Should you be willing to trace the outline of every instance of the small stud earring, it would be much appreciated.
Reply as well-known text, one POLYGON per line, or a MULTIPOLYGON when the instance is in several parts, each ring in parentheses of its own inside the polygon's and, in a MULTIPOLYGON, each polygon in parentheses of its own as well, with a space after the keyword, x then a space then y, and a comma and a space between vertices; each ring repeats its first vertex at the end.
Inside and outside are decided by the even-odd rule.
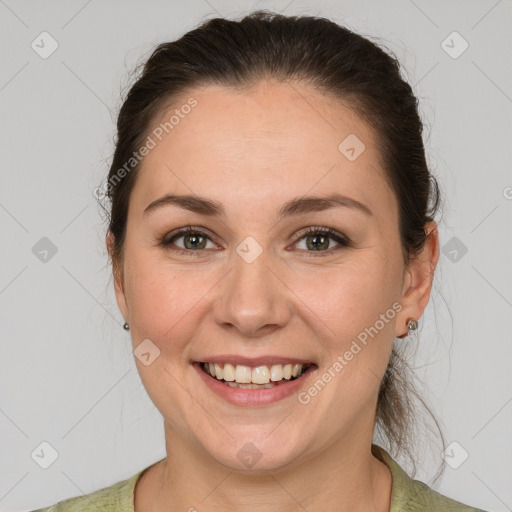
POLYGON ((127 332, 130 328, 129 325, 126 321, 123 325, 123 327, 127 332))
POLYGON ((407 322, 406 323, 407 328, 407 332, 402 335, 398 336, 398 338, 402 339, 410 335, 412 332, 417 330, 418 326, 418 322, 416 319, 412 318, 408 318, 407 322))
POLYGON ((409 318, 407 322, 408 333, 406 334, 410 334, 412 330, 413 331, 417 330, 418 326, 418 321, 412 318, 409 318))

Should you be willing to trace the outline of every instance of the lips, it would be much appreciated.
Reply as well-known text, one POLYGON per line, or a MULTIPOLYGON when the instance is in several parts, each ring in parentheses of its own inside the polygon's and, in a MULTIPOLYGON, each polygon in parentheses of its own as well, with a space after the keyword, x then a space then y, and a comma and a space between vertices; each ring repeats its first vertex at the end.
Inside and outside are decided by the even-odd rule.
POLYGON ((269 355, 251 358, 233 354, 218 354, 216 355, 205 355, 201 358, 190 360, 190 364, 195 368, 201 380, 206 386, 208 390, 231 404, 239 406, 250 406, 267 405, 298 393, 301 387, 307 385, 310 375, 318 369, 318 365, 311 359, 298 358, 287 356, 269 355))

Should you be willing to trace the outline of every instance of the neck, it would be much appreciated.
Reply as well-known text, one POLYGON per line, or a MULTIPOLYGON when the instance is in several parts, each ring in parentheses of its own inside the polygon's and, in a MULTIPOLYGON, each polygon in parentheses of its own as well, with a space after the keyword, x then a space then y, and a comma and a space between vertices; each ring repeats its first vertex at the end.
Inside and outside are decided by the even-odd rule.
POLYGON ((294 512, 300 509, 315 512, 334 510, 341 512, 354 512, 372 510, 378 512, 390 512, 392 479, 389 468, 371 453, 371 440, 360 438, 328 446, 323 452, 308 460, 275 470, 246 473, 232 470, 220 464, 190 441, 182 438, 166 423, 167 458, 160 462, 144 473, 137 484, 135 496, 135 511, 168 511, 171 504, 173 510, 199 511, 204 510, 230 512, 294 512))

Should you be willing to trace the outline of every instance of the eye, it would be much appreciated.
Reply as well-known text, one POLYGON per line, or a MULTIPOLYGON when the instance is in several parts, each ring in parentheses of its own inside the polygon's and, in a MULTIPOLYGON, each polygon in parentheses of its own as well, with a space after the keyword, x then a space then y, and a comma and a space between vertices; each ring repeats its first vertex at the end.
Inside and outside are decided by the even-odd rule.
POLYGON ((304 250, 309 253, 316 252, 322 254, 310 254, 307 256, 311 256, 315 257, 324 255, 326 252, 330 254, 335 250, 345 247, 351 246, 350 240, 345 236, 331 228, 321 227, 311 227, 300 231, 296 236, 296 242, 293 244, 296 245, 304 239, 305 246, 304 250), (339 245, 332 248, 330 246, 330 241, 333 240, 339 245))
POLYGON ((160 245, 175 251, 181 252, 185 252, 189 254, 193 252, 199 252, 208 249, 214 248, 216 247, 207 247, 207 240, 211 241, 210 236, 198 229, 196 229, 191 226, 187 226, 171 233, 160 242, 160 245), (183 247, 176 246, 177 241, 182 239, 183 247))

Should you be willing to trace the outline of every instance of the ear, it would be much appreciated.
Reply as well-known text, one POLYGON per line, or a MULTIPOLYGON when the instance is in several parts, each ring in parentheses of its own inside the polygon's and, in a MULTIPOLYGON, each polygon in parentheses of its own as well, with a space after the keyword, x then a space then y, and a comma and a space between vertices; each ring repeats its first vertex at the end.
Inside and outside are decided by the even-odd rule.
POLYGON ((114 280, 114 286, 117 304, 125 320, 128 320, 128 309, 124 289, 124 279, 122 266, 121 266, 119 261, 114 257, 114 244, 115 238, 113 233, 108 229, 106 237, 106 243, 109 255, 112 265, 114 280))
POLYGON ((395 336, 401 336, 407 333, 406 323, 409 318, 419 320, 423 313, 429 301, 434 273, 439 257, 439 238, 437 225, 433 220, 425 224, 426 239, 424 247, 416 257, 412 258, 408 267, 405 272, 404 280, 400 302, 403 306, 397 319, 396 330, 395 336))

